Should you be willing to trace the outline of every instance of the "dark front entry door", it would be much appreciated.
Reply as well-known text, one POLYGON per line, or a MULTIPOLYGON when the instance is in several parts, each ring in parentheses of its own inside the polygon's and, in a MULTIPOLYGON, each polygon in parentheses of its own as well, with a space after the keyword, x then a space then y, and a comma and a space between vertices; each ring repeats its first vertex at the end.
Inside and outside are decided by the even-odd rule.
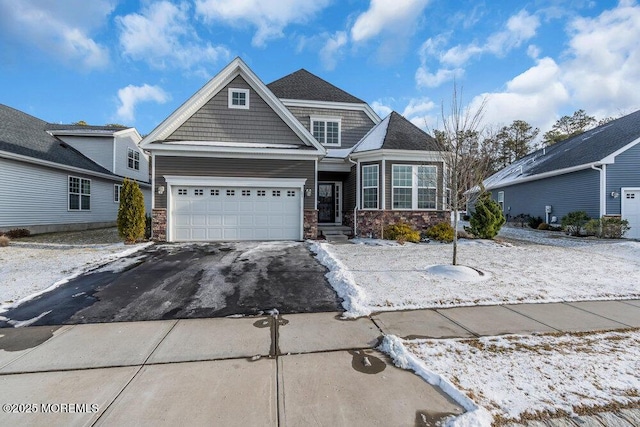
POLYGON ((334 197, 335 193, 335 184, 331 183, 320 183, 318 186, 318 223, 335 223, 335 201, 334 197))

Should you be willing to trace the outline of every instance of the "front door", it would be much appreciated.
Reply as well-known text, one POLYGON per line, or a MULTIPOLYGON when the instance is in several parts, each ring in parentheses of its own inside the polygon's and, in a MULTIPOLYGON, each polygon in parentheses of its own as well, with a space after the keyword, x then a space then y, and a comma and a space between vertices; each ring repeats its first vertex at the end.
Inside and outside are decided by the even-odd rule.
POLYGON ((318 183, 318 223, 335 223, 335 183, 318 183))

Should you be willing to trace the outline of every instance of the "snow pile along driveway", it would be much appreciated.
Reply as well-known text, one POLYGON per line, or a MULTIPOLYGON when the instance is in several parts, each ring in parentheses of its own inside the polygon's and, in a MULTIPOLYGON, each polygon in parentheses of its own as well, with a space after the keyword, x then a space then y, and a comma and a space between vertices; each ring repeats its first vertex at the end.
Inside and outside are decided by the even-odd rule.
POLYGON ((126 247, 123 243, 106 245, 92 245, 86 246, 39 244, 34 243, 22 244, 12 243, 9 247, 0 248, 0 311, 16 305, 23 300, 32 298, 50 289, 54 288, 83 273, 132 254, 152 244, 154 244, 150 242, 126 247))
POLYGON ((640 258, 632 256, 640 252, 640 242, 619 242, 568 247, 524 243, 513 244, 482 240, 460 240, 458 263, 485 273, 479 280, 456 280, 453 275, 429 273, 428 268, 435 265, 446 265, 451 263, 451 245, 434 243, 393 246, 314 244, 312 249, 319 253, 318 257, 331 271, 330 281, 342 298, 341 290, 348 298, 346 317, 367 315, 371 312, 421 308, 520 303, 531 303, 634 298, 640 297, 640 258))
POLYGON ((571 415, 593 411, 610 410, 611 406, 637 405, 640 400, 640 331, 533 336, 506 336, 475 339, 418 340, 407 341, 394 336, 386 336, 380 349, 392 357, 398 366, 412 370, 429 382, 438 385, 470 411, 465 418, 474 418, 475 423, 460 419, 452 425, 467 424, 487 425, 485 409, 497 418, 516 420, 523 418, 548 417, 548 414, 571 415))

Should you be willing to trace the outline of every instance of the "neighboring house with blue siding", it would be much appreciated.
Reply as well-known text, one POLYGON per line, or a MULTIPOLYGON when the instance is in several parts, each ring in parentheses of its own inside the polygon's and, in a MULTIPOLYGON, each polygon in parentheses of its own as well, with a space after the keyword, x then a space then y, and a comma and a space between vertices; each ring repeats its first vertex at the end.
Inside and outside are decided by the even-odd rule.
POLYGON ((113 226, 116 220, 121 186, 125 177, 138 181, 145 197, 146 209, 150 211, 150 193, 148 156, 137 146, 142 138, 134 128, 123 128, 103 126, 88 126, 51 124, 5 105, 0 105, 0 183, 0 232, 23 227, 34 233, 86 229, 113 226))
POLYGON ((631 229, 626 236, 632 238, 640 238, 640 110, 571 138, 539 150, 513 163, 485 180, 484 187, 503 208, 503 212, 508 218, 522 214, 544 218, 547 223, 559 222, 562 217, 571 211, 586 211, 590 217, 616 216, 629 221, 631 229))
POLYGON ((251 240, 299 240, 337 231, 354 234, 379 237, 383 226, 403 221, 420 230, 450 217, 445 205, 444 162, 433 138, 395 112, 382 120, 366 102, 303 69, 287 75, 269 84, 264 84, 240 58, 236 58, 143 139, 141 146, 151 154, 153 197, 154 239, 174 241, 251 240))

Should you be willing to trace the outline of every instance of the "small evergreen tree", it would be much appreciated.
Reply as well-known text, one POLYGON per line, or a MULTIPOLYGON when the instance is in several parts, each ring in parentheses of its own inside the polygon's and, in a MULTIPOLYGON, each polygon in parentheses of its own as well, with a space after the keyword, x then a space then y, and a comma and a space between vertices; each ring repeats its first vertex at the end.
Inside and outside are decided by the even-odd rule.
POLYGON ((126 243, 133 243, 143 239, 145 235, 145 214, 144 197, 142 192, 136 182, 125 178, 121 188, 119 209, 118 210, 117 224, 120 237, 124 239, 126 243))
POLYGON ((486 239, 493 239, 498 233, 501 227, 506 221, 500 205, 492 199, 489 192, 485 192, 479 197, 475 206, 475 210, 471 216, 470 221, 470 226, 468 231, 479 238, 486 239))
POLYGON ((587 223, 591 219, 588 214, 584 211, 573 211, 562 217, 561 222, 562 225, 570 235, 581 236, 581 230, 587 223))

